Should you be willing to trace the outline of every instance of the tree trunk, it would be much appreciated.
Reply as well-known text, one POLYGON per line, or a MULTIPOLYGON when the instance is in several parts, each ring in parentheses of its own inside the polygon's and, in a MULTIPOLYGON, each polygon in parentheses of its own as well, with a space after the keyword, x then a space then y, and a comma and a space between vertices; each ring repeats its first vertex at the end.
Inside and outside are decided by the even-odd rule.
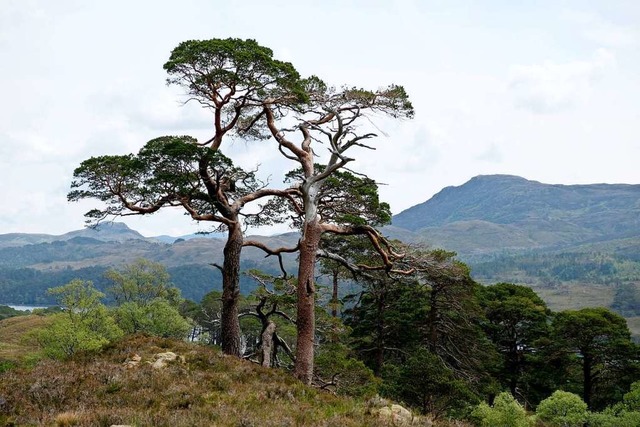
POLYGON ((240 258, 243 242, 243 236, 240 224, 237 219, 233 225, 229 226, 227 241, 224 248, 224 258, 222 274, 223 278, 222 308, 221 319, 221 331, 222 351, 225 354, 241 357, 241 333, 238 316, 239 282, 240 262, 240 258))
POLYGON ((311 384, 314 366, 315 311, 315 289, 314 278, 316 255, 322 231, 317 218, 305 224, 300 246, 297 293, 297 342, 295 368, 295 376, 306 384, 311 384))
POLYGON ((592 360, 590 356, 583 354, 583 400, 587 405, 590 410, 591 408, 591 403, 592 381, 592 360))
POLYGON ((276 324, 272 321, 269 321, 266 327, 263 331, 261 337, 261 366, 270 367, 272 363, 272 355, 274 351, 274 339, 273 339, 276 328, 276 324))
POLYGON ((376 376, 380 376, 383 364, 384 364, 386 336, 385 335, 385 319, 386 291, 385 289, 378 297, 377 306, 376 338, 376 344, 374 360, 374 367, 373 371, 376 376))
POLYGON ((336 318, 338 313, 338 307, 339 303, 338 294, 339 279, 338 281, 339 269, 335 267, 332 272, 332 276, 333 286, 331 304, 331 313, 332 317, 336 318))

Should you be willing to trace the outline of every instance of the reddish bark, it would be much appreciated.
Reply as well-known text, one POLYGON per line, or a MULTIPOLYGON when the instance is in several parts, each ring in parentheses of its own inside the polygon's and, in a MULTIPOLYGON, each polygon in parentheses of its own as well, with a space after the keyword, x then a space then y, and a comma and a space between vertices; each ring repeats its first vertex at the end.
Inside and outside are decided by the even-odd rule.
POLYGON ((223 353, 240 357, 241 355, 241 333, 238 315, 239 283, 240 263, 240 257, 243 244, 243 236, 241 228, 237 221, 230 224, 228 228, 228 237, 224 249, 224 261, 222 270, 223 282, 221 325, 221 329, 222 349, 223 353))
POLYGON ((313 376, 314 362, 315 316, 315 286, 314 279, 316 255, 322 233, 322 228, 317 217, 313 221, 306 222, 300 245, 300 249, 297 294, 297 348, 296 353, 295 376, 306 384, 310 384, 313 376))

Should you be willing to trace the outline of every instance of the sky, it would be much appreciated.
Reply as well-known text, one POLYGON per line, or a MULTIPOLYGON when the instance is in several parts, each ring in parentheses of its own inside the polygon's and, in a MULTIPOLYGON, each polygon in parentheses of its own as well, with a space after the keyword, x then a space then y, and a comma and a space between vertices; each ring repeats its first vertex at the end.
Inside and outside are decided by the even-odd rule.
MULTIPOLYGON (((459 186, 479 174, 510 174, 550 184, 640 183, 640 3, 636 1, 541 0, 536 2, 439 0, 326 0, 322 1, 116 0, 0 0, 0 183, 3 201, 0 205, 0 232, 61 234, 84 227, 84 212, 100 206, 98 201, 66 202, 74 169, 84 160, 97 155, 135 153, 148 141, 161 135, 188 134, 205 141, 211 134, 211 113, 186 100, 180 89, 166 86, 163 67, 172 49, 185 40, 235 37, 255 40, 273 50, 275 58, 291 62, 302 75, 317 75, 330 84, 376 89, 392 83, 405 86, 417 113, 412 121, 376 121, 379 137, 370 142, 377 150, 356 152, 352 168, 380 181, 381 198, 391 204, 393 214, 425 201, 446 186, 459 186)), ((222 151, 243 167, 260 167, 260 174, 277 184, 292 166, 270 144, 235 141, 222 151)), ((155 215, 123 219, 131 227, 147 236, 166 234, 176 236, 207 229, 207 224, 196 224, 178 210, 155 215)), ((265 235, 280 229, 255 230, 265 235)))

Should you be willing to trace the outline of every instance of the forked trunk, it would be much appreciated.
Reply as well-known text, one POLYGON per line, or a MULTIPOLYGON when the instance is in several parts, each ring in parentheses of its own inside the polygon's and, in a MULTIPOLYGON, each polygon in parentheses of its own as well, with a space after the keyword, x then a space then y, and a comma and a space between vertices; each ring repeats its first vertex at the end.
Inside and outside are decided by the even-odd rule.
POLYGON ((241 356, 241 333, 238 316, 239 283, 240 259, 243 242, 243 234, 239 223, 237 220, 234 225, 230 225, 228 231, 228 237, 224 249, 224 258, 222 275, 223 277, 223 283, 221 323, 221 331, 222 349, 223 353, 239 357, 241 356))
POLYGON ((311 384, 314 366, 315 311, 315 287, 314 278, 316 255, 322 233, 320 223, 316 220, 306 223, 300 245, 297 293, 297 342, 295 368, 295 376, 306 384, 311 384))

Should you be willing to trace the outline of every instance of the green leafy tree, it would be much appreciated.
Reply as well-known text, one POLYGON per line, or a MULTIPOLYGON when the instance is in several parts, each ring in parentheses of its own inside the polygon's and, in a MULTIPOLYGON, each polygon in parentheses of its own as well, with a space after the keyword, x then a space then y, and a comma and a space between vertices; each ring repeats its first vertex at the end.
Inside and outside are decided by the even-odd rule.
POLYGON ((640 425, 640 380, 631 384, 630 390, 624 396, 622 401, 605 409, 601 412, 597 412, 589 414, 588 425, 591 427, 635 427, 640 425))
POLYGON ((134 302, 127 302, 115 308, 113 314, 118 325, 126 334, 141 333, 169 338, 184 339, 191 328, 191 324, 184 318, 180 314, 177 308, 164 299, 157 298, 144 305, 141 305, 134 302))
POLYGON ((483 317, 477 298, 478 285, 470 279, 468 268, 454 259, 452 253, 441 251, 427 251, 404 248, 405 256, 398 266, 406 267, 402 272, 359 278, 363 290, 352 307, 344 311, 345 321, 352 330, 352 346, 359 357, 383 379, 382 391, 391 397, 407 402, 423 411, 438 415, 462 410, 465 406, 478 400, 478 395, 495 387, 488 371, 496 359, 495 351, 480 327, 483 317))
POLYGON ((146 260, 140 259, 119 269, 111 269, 104 275, 114 284, 108 289, 116 302, 114 317, 120 328, 127 334, 138 333, 145 333, 164 337, 185 338, 192 325, 180 314, 179 307, 181 302, 180 291, 171 284, 169 275, 165 267, 161 264, 146 260))
POLYGON ((243 245, 241 209, 245 204, 262 197, 285 193, 269 191, 256 181, 254 174, 237 169, 219 150, 226 136, 242 131, 245 135, 260 136, 263 123, 254 119, 255 112, 263 109, 260 100, 265 98, 290 103, 305 101, 298 73, 291 64, 273 59, 273 51, 253 41, 229 38, 221 39, 184 41, 174 49, 164 67, 169 75, 167 83, 184 88, 189 100, 193 100, 210 109, 213 115, 213 135, 203 143, 186 136, 166 136, 152 140, 135 156, 103 156, 87 160, 75 171, 69 200, 95 198, 107 203, 107 208, 90 211, 88 217, 97 221, 112 215, 150 214, 167 207, 182 207, 195 220, 216 222, 228 231, 227 240, 224 250, 221 332, 223 352, 240 356, 241 341, 238 313, 240 253, 243 245))
POLYGON ((588 412, 587 405, 578 395, 568 392, 558 390, 549 397, 541 401, 536 409, 536 416, 547 425, 551 427, 582 427, 588 419, 588 412))
POLYGON ((165 299, 171 304, 176 306, 181 302, 179 289, 172 285, 170 276, 165 267, 161 264, 145 259, 139 259, 131 263, 126 265, 119 269, 110 269, 105 273, 105 277, 112 282, 112 286, 106 290, 113 298, 117 305, 133 302, 141 306, 147 305, 157 298, 165 299))
POLYGON ((624 409, 631 411, 636 411, 640 412, 640 381, 637 381, 631 384, 630 389, 623 397, 623 401, 624 409))
MULTIPOLYGON (((531 397, 528 392, 532 385, 523 383, 522 378, 534 369, 529 357, 536 352, 536 341, 549 335, 548 323, 551 313, 542 299, 531 289, 525 286, 506 283, 499 283, 494 285, 483 287, 480 292, 481 302, 487 321, 484 328, 491 341, 495 344, 503 359, 503 365, 499 375, 502 383, 509 388, 512 395, 524 397, 527 401, 531 397)), ((535 377, 539 372, 531 372, 535 377)))
POLYGON ((426 318, 428 307, 428 292, 426 288, 417 286, 398 280, 394 281, 381 274, 362 279, 358 282, 364 286, 363 292, 359 295, 350 296, 347 300, 351 301, 356 298, 355 305, 344 312, 345 324, 351 328, 352 345, 360 358, 373 370, 376 375, 381 375, 384 364, 390 360, 401 360, 401 355, 404 349, 412 348, 419 345, 422 335, 418 326, 419 319, 426 318))
POLYGON ((630 334, 625 319, 605 308, 585 308, 580 310, 569 310, 558 313, 553 322, 553 338, 559 352, 569 356, 572 364, 581 368, 581 382, 584 402, 591 408, 603 407, 619 399, 636 372, 637 375, 638 348, 631 340, 630 334))
POLYGON ((587 424, 590 427, 636 427, 640 425, 640 412, 634 411, 616 411, 608 408, 601 412, 589 413, 587 424))
POLYGON ((221 341, 220 324, 222 309, 222 293, 214 290, 204 295, 199 305, 199 310, 193 319, 200 325, 208 343, 214 345, 219 345, 221 341))
POLYGON ((380 381, 364 363, 353 356, 349 348, 345 344, 339 343, 326 343, 320 346, 316 357, 315 372, 316 379, 322 379, 322 387, 327 388, 332 387, 338 394, 360 398, 371 398, 377 394, 380 381))
POLYGON ((470 405, 478 402, 478 397, 470 388, 468 383, 457 377, 451 369, 445 365, 438 356, 423 347, 419 347, 409 351, 406 360, 399 364, 391 363, 384 365, 382 376, 384 380, 381 389, 385 395, 404 402, 409 405, 418 409, 424 414, 430 414, 437 418, 447 414, 461 413, 470 405))
POLYGON ((503 392, 496 397, 492 407, 484 402, 481 403, 474 408, 471 415, 479 427, 528 427, 533 426, 535 422, 533 418, 528 416, 525 410, 515 398, 509 392, 503 392))
POLYGON ((259 321, 259 328, 254 330, 254 337, 248 336, 247 341, 257 343, 250 351, 249 357, 258 355, 258 362, 263 366, 292 366, 282 362, 279 355, 281 349, 292 363, 295 359, 287 340, 283 337, 282 332, 291 331, 291 326, 296 323, 291 314, 294 303, 293 291, 295 287, 295 279, 291 277, 274 277, 255 270, 246 273, 259 283, 259 287, 252 295, 251 301, 255 303, 249 303, 247 309, 240 315, 247 319, 252 318, 259 321))
POLYGON ((484 318, 477 295, 481 287, 471 279, 469 267, 455 259, 455 253, 442 250, 425 251, 415 250, 409 252, 405 261, 416 270, 415 275, 418 284, 426 287, 428 291, 428 313, 421 326, 424 335, 423 342, 430 351, 442 359, 445 364, 459 376, 477 384, 476 389, 488 386, 491 381, 487 374, 488 369, 494 365, 497 357, 494 347, 487 339, 481 328, 484 318))
POLYGON ((79 280, 75 280, 63 286, 50 289, 49 293, 55 296, 59 304, 65 311, 54 315, 54 319, 51 325, 43 330, 37 332, 37 338, 43 348, 46 355, 56 358, 67 358, 79 351, 88 351, 97 350, 111 341, 120 337, 123 333, 109 314, 108 310, 101 302, 104 294, 95 289, 92 283, 79 280))

